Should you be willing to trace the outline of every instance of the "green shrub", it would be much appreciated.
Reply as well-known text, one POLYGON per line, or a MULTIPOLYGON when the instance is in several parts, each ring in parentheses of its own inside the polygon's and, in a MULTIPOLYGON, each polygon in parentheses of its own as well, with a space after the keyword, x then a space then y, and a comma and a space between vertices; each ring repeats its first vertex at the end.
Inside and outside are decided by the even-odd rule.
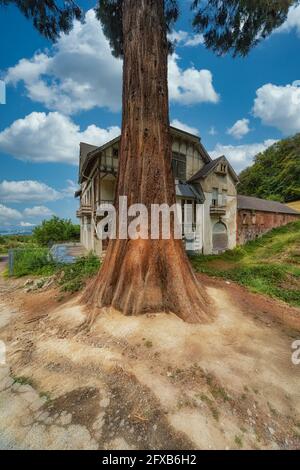
POLYGON ((78 241, 80 237, 80 226, 72 223, 71 220, 65 219, 61 219, 55 216, 54 216, 49 220, 44 220, 41 225, 37 226, 33 231, 33 238, 39 245, 46 246, 53 243, 69 241, 78 241))
POLYGON ((243 285, 255 292, 259 292, 274 297, 278 298, 293 305, 300 306, 300 293, 299 282, 300 274, 299 257, 300 235, 300 220, 272 230, 256 240, 249 242, 242 247, 238 247, 232 250, 219 255, 203 256, 204 255, 193 256, 190 260, 197 271, 213 276, 221 277, 227 280, 233 281, 243 285))
POLYGON ((0 252, 1 254, 8 253, 9 249, 21 248, 25 246, 27 247, 31 246, 32 247, 38 246, 33 242, 33 239, 31 235, 3 235, 5 236, 0 236, 0 252))
POLYGON ((17 277, 29 275, 52 275, 58 268, 57 264, 53 260, 50 255, 49 250, 45 248, 28 248, 24 249, 16 249, 14 252, 13 271, 11 274, 17 277))
POLYGON ((100 261, 98 257, 93 254, 88 254, 90 255, 84 257, 78 258, 74 264, 64 265, 62 269, 64 271, 64 275, 59 282, 62 291, 74 293, 82 289, 89 278, 93 276, 99 271, 100 265, 100 261))

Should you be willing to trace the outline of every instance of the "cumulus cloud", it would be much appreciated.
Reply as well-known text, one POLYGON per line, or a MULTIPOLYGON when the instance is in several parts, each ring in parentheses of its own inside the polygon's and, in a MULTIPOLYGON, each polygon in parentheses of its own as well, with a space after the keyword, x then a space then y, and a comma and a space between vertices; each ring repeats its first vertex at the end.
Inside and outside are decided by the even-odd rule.
POLYGON ((15 209, 5 206, 7 205, 0 204, 0 224, 2 225, 6 225, 15 221, 17 221, 21 219, 23 214, 19 211, 15 209))
POLYGON ((193 67, 184 70, 179 67, 178 62, 179 58, 177 54, 173 54, 169 59, 169 89, 170 97, 173 101, 181 104, 188 105, 205 102, 216 103, 219 101, 219 96, 215 90, 213 84, 213 80, 212 73, 208 70, 199 70, 193 67))
POLYGON ((88 126, 84 131, 80 131, 80 127, 74 123, 71 119, 57 112, 44 113, 34 112, 21 119, 16 120, 11 126, 0 132, 0 151, 11 155, 19 159, 36 162, 54 162, 78 165, 79 143, 84 141, 94 145, 101 145, 114 138, 120 134, 120 128, 116 126, 110 127, 107 129, 102 129, 94 125, 88 126))
POLYGON ((35 224, 28 222, 21 221, 20 226, 23 227, 32 227, 36 225, 37 224, 35 224))
POLYGON ((278 129, 283 133, 287 135, 300 131, 300 81, 298 80, 285 86, 278 86, 270 83, 263 86, 256 91, 256 98, 254 102, 253 112, 254 116, 260 118, 265 125, 276 127, 278 129))
POLYGON ((94 10, 89 10, 86 15, 85 23, 74 21, 74 26, 69 34, 62 34, 50 52, 36 53, 32 59, 23 59, 15 66, 9 69, 6 78, 6 82, 15 84, 20 81, 24 82, 28 96, 33 100, 44 104, 47 108, 69 114, 82 110, 87 110, 96 107, 105 107, 115 112, 120 108, 121 98, 121 87, 122 61, 113 57, 109 44, 95 15, 94 10))
POLYGON ((250 121, 247 119, 243 119, 236 121, 236 123, 229 129, 228 129, 227 133, 236 139, 240 139, 246 135, 250 132, 249 123, 250 121))
POLYGON ((23 215, 30 218, 43 217, 48 217, 54 214, 53 211, 48 208, 44 206, 35 206, 31 208, 27 208, 23 211, 23 215))
POLYGON ((188 47, 192 47, 197 46, 204 43, 204 38, 202 34, 191 34, 185 31, 181 30, 178 31, 174 30, 168 35, 169 40, 176 43, 176 45, 188 47))
POLYGON ((192 47, 197 46, 201 44, 204 44, 204 38, 202 34, 196 34, 191 36, 190 36, 185 43, 185 46, 189 46, 192 47))
POLYGON ((239 172, 248 166, 252 164, 254 156, 261 152, 262 152, 272 145, 278 141, 269 139, 263 142, 259 143, 255 143, 242 145, 223 145, 218 143, 213 150, 209 152, 212 158, 217 158, 222 155, 226 156, 235 170, 239 172))
POLYGON ((0 183, 0 201, 11 202, 15 203, 29 201, 37 201, 41 202, 48 201, 54 201, 61 198, 61 194, 53 188, 41 182, 37 181, 28 180, 20 181, 9 181, 5 180, 0 183))
POLYGON ((8 226, 9 225, 15 225, 17 224, 24 227, 28 227, 34 225, 31 221, 39 221, 42 219, 50 217, 54 214, 50 209, 44 206, 35 206, 30 208, 26 208, 22 211, 20 211, 3 204, 0 204, 0 225, 8 226))
POLYGON ((287 19, 282 26, 279 27, 276 31, 276 33, 289 32, 293 30, 295 30, 300 37, 300 5, 299 5, 291 8, 290 8, 287 19))
POLYGON ((188 38, 188 32, 181 30, 178 31, 174 30, 169 34, 168 33, 168 38, 171 42, 175 42, 177 45, 181 43, 185 43, 185 42, 188 38))
POLYGON ((169 124, 174 127, 189 133, 195 135, 199 135, 199 131, 197 128, 193 127, 190 126, 184 123, 177 119, 175 119, 169 124))
MULTIPOLYGON (((112 56, 109 43, 105 36, 93 10, 88 10, 85 23, 75 21, 73 30, 67 35, 63 33, 50 51, 38 52, 30 59, 22 59, 15 66, 8 69, 5 80, 9 84, 24 83, 27 95, 32 100, 43 104, 47 109, 58 111, 64 114, 71 114, 84 110, 89 110, 96 107, 107 108, 112 111, 118 111, 121 107, 121 95, 122 61, 112 56)), ((212 76, 209 71, 190 68, 183 70, 178 65, 179 58, 175 53, 169 60, 170 99, 183 104, 187 104, 203 102, 218 102, 218 97, 212 85, 212 76)), ((195 45, 201 39, 196 36, 190 37, 186 36, 187 45, 195 45)), ((180 40, 186 35, 183 31, 176 34, 180 40)))

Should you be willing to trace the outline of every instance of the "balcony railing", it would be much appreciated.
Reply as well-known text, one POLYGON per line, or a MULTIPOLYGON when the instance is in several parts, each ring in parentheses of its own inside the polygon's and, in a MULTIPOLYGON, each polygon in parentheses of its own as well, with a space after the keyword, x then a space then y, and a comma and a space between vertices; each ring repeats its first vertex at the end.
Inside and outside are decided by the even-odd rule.
POLYGON ((226 215, 226 205, 225 205, 214 204, 210 206, 210 214, 213 215, 217 215, 221 216, 222 215, 226 215))
POLYGON ((86 215, 90 215, 92 210, 91 205, 85 204, 83 206, 82 204, 78 210, 77 209, 76 216, 79 217, 86 215))

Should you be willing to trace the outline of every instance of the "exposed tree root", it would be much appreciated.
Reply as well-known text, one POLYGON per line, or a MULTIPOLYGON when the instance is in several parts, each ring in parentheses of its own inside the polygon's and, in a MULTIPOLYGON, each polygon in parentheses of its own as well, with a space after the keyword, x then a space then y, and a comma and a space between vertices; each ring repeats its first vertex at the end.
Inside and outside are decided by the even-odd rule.
POLYGON ((212 315, 209 311, 209 301, 207 295, 200 287, 186 256, 181 240, 114 240, 110 244, 104 263, 97 278, 88 286, 82 298, 91 309, 90 320, 91 322, 101 307, 111 306, 127 315, 134 315, 157 312, 173 312, 183 320, 192 323, 211 321, 212 315))

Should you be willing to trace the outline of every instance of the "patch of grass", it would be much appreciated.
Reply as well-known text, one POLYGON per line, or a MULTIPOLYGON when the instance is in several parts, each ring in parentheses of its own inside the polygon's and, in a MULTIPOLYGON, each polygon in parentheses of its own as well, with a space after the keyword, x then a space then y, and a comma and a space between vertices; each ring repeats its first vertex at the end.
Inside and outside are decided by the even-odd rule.
POLYGON ((207 405, 212 414, 213 418, 217 421, 219 421, 220 414, 216 407, 215 408, 213 400, 209 398, 206 394, 203 393, 195 395, 197 396, 195 397, 198 398, 207 405))
POLYGON ((219 255, 204 256, 200 255, 191 257, 191 261, 196 271, 236 282, 248 288, 252 291, 268 295, 279 299, 296 306, 300 306, 300 221, 296 221, 285 226, 274 229, 255 241, 252 241, 243 246, 219 255))
POLYGON ((211 393, 215 399, 219 398, 223 400, 224 402, 229 401, 230 401, 230 397, 228 395, 226 391, 223 387, 219 386, 215 386, 211 387, 211 393))
POLYGON ((1 236, 0 234, 0 254, 7 254, 10 248, 11 249, 22 248, 27 247, 31 247, 33 248, 39 246, 34 243, 33 238, 31 235, 5 235, 1 236))
POLYGON ((203 393, 202 393, 199 395, 196 396, 199 397, 201 400, 202 401, 209 405, 210 407, 213 403, 213 402, 208 396, 203 393))
POLYGON ((12 275, 16 277, 20 277, 28 275, 34 275, 49 276, 55 273, 58 269, 58 265, 54 261, 50 255, 48 248, 26 248, 24 249, 16 249, 14 253, 14 257, 13 270, 12 275))
POLYGON ((12 275, 16 277, 29 276, 40 276, 47 277, 57 274, 57 282, 60 287, 62 292, 67 292, 72 293, 80 291, 85 285, 87 280, 98 272, 100 267, 100 259, 92 253, 86 256, 78 258, 73 264, 68 264, 56 263, 51 256, 49 250, 46 248, 36 248, 16 249, 14 257, 13 271, 12 275))
POLYGON ((50 393, 46 392, 43 392, 43 391, 39 393, 40 398, 45 398, 47 402, 50 402, 51 401, 51 397, 50 393))
POLYGON ((212 407, 210 407, 210 410, 214 419, 217 421, 219 421, 219 416, 220 416, 219 412, 216 408, 212 407))
POLYGON ((73 293, 78 291, 82 289, 86 283, 87 280, 98 272, 100 267, 100 261, 98 257, 93 254, 86 255, 88 256, 78 258, 74 264, 64 265, 60 270, 62 274, 59 284, 63 292, 69 292, 73 293))
POLYGON ((33 387, 34 386, 33 381, 31 378, 24 376, 12 376, 13 382, 22 385, 29 385, 33 387))
POLYGON ((243 446, 243 442, 241 437, 237 435, 236 435, 234 439, 234 441, 237 446, 237 447, 241 449, 243 446))

